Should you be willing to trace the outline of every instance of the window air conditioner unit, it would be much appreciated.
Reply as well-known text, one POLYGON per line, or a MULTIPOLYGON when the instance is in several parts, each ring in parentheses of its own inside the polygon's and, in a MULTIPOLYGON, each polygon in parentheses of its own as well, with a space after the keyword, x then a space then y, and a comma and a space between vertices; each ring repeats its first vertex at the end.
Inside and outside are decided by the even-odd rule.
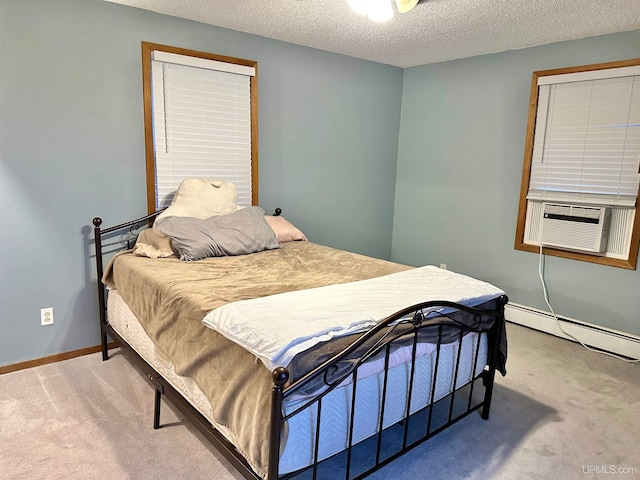
POLYGON ((588 206, 545 203, 543 209, 543 213, 541 221, 541 245, 546 246, 595 254, 602 254, 606 253, 609 228, 610 211, 609 207, 588 206))

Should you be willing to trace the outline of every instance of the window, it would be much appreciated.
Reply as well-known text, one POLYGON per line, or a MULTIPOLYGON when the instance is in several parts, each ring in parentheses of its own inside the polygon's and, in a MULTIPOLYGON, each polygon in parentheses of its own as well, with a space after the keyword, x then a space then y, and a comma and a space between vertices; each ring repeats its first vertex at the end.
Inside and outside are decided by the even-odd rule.
POLYGON ((236 184, 238 191, 238 204, 243 205, 257 204, 257 93, 256 62, 142 42, 147 180, 147 194, 149 213, 168 206, 177 187, 187 177, 201 177, 226 180, 236 184))
MULTIPOLYGON (((640 159, 640 59, 629 61, 535 72, 533 76, 515 247, 520 250, 538 252, 542 243, 547 254, 625 268, 635 269, 640 237, 640 220, 637 207, 640 159), (599 217, 608 221, 607 247, 596 255, 571 248, 571 241, 567 242, 567 251, 560 246, 547 247, 545 228, 549 229, 548 217, 552 206, 555 218, 563 218, 558 213, 565 205, 583 216, 599 209, 609 215, 599 217)), ((569 222, 561 234, 579 236, 588 228, 577 227, 582 221, 574 223, 569 222)))

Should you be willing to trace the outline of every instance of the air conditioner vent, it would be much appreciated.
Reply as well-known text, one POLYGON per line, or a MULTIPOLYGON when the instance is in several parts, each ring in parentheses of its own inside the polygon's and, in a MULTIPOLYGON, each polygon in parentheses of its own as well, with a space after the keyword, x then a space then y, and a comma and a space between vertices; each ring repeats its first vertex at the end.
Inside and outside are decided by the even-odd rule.
POLYGON ((606 251, 609 226, 610 211, 608 207, 586 206, 562 204, 544 203, 543 212, 541 223, 541 245, 596 254, 602 254, 606 251))

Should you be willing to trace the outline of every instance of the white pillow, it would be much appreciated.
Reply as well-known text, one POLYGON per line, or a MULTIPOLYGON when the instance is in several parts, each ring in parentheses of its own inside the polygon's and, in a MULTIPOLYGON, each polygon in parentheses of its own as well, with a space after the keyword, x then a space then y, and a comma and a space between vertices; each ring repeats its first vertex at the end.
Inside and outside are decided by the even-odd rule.
POLYGON ((156 221, 162 218, 171 216, 180 217, 191 217, 202 219, 217 215, 224 215, 235 212, 241 208, 237 204, 237 190, 235 184, 219 180, 209 180, 201 178, 187 178, 180 184, 169 207, 157 217, 156 221))

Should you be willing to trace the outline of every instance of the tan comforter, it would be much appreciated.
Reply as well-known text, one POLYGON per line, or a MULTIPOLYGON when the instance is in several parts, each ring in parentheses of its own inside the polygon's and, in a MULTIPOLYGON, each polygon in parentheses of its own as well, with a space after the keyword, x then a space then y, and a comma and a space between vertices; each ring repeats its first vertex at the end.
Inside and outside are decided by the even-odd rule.
POLYGON ((226 303, 285 292, 371 278, 411 268, 406 266, 305 242, 290 242, 280 249, 242 256, 209 258, 195 262, 181 262, 175 258, 145 258, 128 253, 117 255, 107 267, 103 281, 117 290, 139 320, 152 340, 173 362, 177 374, 193 378, 211 402, 216 422, 226 427, 234 438, 230 439, 259 475, 266 476, 268 456, 268 423, 270 408, 271 373, 249 353, 202 324, 203 317, 210 311, 226 303))

